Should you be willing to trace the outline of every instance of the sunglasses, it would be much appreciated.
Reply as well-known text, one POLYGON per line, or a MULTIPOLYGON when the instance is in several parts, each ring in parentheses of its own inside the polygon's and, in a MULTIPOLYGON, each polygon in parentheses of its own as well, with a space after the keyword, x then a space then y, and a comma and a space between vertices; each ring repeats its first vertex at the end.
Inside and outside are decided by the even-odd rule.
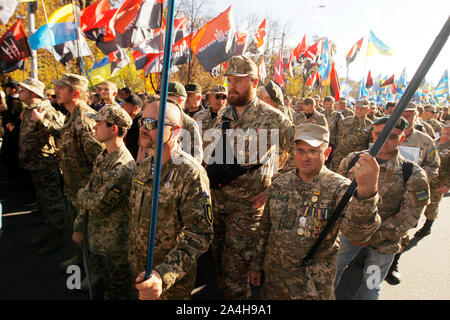
POLYGON ((221 99, 225 99, 228 97, 226 95, 218 94, 217 95, 216 93, 215 98, 219 100, 221 99))
MULTIPOLYGON (((158 120, 151 118, 141 118, 139 121, 139 127, 142 127, 146 129, 147 130, 152 130, 157 128, 158 126, 158 120)), ((167 122, 165 122, 165 125, 172 126, 176 126, 178 125, 173 123, 167 122)))

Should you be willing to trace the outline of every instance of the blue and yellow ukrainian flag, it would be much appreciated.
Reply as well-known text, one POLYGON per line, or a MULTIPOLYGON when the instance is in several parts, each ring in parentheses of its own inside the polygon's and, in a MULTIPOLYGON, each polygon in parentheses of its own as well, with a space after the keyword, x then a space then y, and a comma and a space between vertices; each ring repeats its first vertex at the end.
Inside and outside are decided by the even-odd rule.
POLYGON ((385 55, 392 55, 393 51, 393 50, 376 37, 372 31, 370 30, 367 49, 367 56, 371 56, 380 54, 385 55))

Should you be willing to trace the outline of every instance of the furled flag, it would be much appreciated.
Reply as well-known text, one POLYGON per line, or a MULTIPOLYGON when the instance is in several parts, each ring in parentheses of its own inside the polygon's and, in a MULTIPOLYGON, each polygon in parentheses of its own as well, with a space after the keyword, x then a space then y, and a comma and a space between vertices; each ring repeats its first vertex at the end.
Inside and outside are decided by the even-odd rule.
POLYGON ((267 74, 266 71, 265 63, 264 58, 263 58, 258 66, 258 78, 261 83, 263 83, 265 79, 267 74))
POLYGON ((372 78, 370 70, 369 71, 367 76, 366 87, 366 88, 370 88, 373 87, 373 78, 372 78))
POLYGON ((318 70, 321 77, 324 81, 328 80, 331 68, 331 56, 330 49, 327 37, 324 41, 325 43, 323 50, 323 52, 321 58, 321 64, 318 70))
POLYGON ((444 100, 442 99, 448 98, 449 94, 448 74, 448 70, 445 70, 445 71, 436 87, 435 86, 434 94, 435 98, 439 100, 444 100))
POLYGON ((8 30, 6 32, 0 40, 0 73, 6 73, 14 71, 18 69, 24 69, 24 59, 31 56, 31 51, 29 47, 25 32, 20 17, 17 22, 8 30))
POLYGON ((392 75, 392 76, 385 80, 380 84, 381 87, 385 87, 385 86, 394 84, 394 75, 392 75))
POLYGON ((152 37, 155 29, 160 28, 162 23, 161 8, 163 4, 163 0, 124 0, 109 20, 105 28, 103 33, 99 34, 97 39, 95 39, 97 47, 106 55, 121 48, 130 48, 152 37))
POLYGON ((398 81, 397 82, 396 93, 401 94, 405 91, 407 85, 406 80, 406 68, 404 68, 398 81))
POLYGON ((206 71, 211 71, 214 67, 231 58, 236 50, 235 32, 231 12, 231 5, 228 9, 220 14, 215 18, 204 25, 193 37, 191 43, 191 51, 195 54, 206 71))
POLYGON ((354 61, 360 50, 362 46, 363 40, 365 38, 361 38, 357 43, 355 43, 346 56, 346 59, 347 65, 354 61))
POLYGON ((10 18, 14 12, 17 6, 18 2, 17 0, 0 0, 0 21, 5 25, 7 24, 10 18))
POLYGON ((333 61, 332 64, 330 74, 330 90, 332 95, 335 99, 335 101, 339 101, 340 97, 340 89, 338 76, 335 68, 335 64, 333 61))
POLYGON ((368 43, 367 50, 367 56, 371 56, 380 54, 383 55, 392 55, 393 51, 393 50, 376 37, 372 31, 370 30, 368 43))
POLYGON ((274 67, 274 82, 276 83, 281 87, 283 87, 285 84, 284 78, 285 80, 283 69, 284 71, 283 64, 282 54, 281 49, 275 62, 274 67))
POLYGON ((51 47, 69 41, 76 40, 78 36, 74 15, 74 8, 73 4, 68 4, 53 12, 48 19, 48 24, 44 25, 39 28, 29 37, 29 41, 31 49, 36 50, 46 47, 51 47))
POLYGON ((259 55, 264 54, 264 52, 266 45, 266 40, 265 42, 266 34, 266 21, 267 19, 265 18, 260 25, 257 30, 252 41, 248 47, 248 51, 247 49, 249 55, 259 55))
POLYGON ((297 47, 293 49, 293 54, 297 62, 303 53, 304 54, 307 49, 306 35, 304 35, 301 42, 297 45, 297 47))
POLYGON ((293 50, 290 50, 290 54, 286 64, 285 63, 285 67, 291 78, 293 78, 294 77, 293 72, 293 65, 292 67, 293 59, 293 50))
POLYGON ((248 42, 248 33, 244 31, 237 31, 236 34, 236 46, 235 53, 232 55, 241 55, 247 50, 248 42))
POLYGON ((126 49, 121 49, 110 53, 110 54, 94 64, 92 68, 87 72, 87 74, 92 84, 95 85, 108 79, 116 75, 118 71, 127 65, 130 61, 130 60, 127 54, 126 49))

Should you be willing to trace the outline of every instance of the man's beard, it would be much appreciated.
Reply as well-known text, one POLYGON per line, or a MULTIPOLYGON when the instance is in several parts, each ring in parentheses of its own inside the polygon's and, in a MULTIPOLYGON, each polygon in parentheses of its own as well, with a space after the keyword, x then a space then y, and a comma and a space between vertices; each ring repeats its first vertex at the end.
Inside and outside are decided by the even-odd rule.
POLYGON ((244 106, 249 102, 250 98, 250 94, 251 93, 247 92, 241 95, 235 91, 231 91, 228 96, 227 99, 227 100, 230 105, 237 106, 244 106), (230 93, 232 92, 238 94, 236 95, 231 96, 230 93))

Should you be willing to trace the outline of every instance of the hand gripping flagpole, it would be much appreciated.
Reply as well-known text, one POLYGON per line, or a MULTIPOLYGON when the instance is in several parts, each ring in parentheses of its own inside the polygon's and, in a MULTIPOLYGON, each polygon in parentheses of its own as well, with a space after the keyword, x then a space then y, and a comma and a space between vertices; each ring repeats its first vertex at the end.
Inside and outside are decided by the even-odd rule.
MULTIPOLYGON (((377 140, 372 147, 369 152, 374 157, 376 157, 394 128, 400 118, 408 103, 411 99, 416 91, 448 39, 450 32, 450 16, 436 38, 406 89, 404 93, 401 97, 393 113, 390 117, 377 140)), ((356 180, 354 178, 352 182, 349 186, 334 212, 316 241, 302 262, 302 266, 308 266, 312 264, 314 255, 317 250, 325 238, 341 215, 345 207, 355 191, 357 186, 356 180)))
POLYGON ((153 265, 154 247, 156 228, 158 202, 160 182, 161 166, 165 120, 169 74, 171 58, 172 33, 174 18, 174 0, 168 0, 168 7, 164 52, 164 59, 162 76, 161 87, 160 101, 157 134, 157 138, 154 173, 151 214, 149 231, 146 268, 145 275, 145 280, 150 279, 153 265))

